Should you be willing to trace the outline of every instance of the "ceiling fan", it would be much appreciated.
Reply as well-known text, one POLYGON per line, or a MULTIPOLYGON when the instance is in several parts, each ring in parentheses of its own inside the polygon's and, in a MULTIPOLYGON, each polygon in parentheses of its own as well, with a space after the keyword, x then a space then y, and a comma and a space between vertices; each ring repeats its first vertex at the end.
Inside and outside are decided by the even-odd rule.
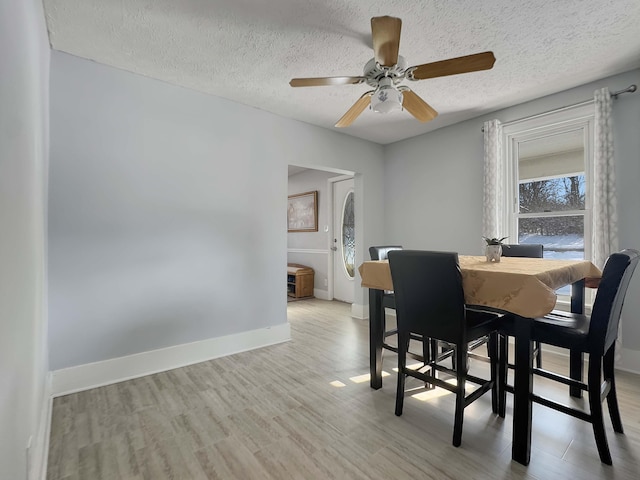
POLYGON ((495 62, 494 54, 490 51, 409 67, 405 59, 398 54, 402 19, 389 16, 371 17, 372 40, 375 57, 367 62, 362 76, 323 77, 317 78, 294 78, 289 83, 293 87, 358 84, 366 83, 375 89, 363 94, 335 125, 339 128, 350 126, 369 104, 375 112, 386 113, 404 108, 420 122, 427 122, 434 119, 439 114, 420 97, 406 86, 399 84, 405 79, 413 81, 471 72, 491 69, 495 62))

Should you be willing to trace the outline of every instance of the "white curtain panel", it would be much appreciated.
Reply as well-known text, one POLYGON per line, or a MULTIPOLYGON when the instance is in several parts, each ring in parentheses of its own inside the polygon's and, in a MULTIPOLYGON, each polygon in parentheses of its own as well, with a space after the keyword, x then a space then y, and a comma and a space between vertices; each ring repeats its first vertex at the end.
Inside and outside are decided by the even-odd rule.
POLYGON ((503 175, 504 169, 504 162, 502 144, 502 124, 496 119, 484 122, 484 177, 483 200, 483 235, 490 238, 504 236, 506 225, 503 225, 504 194, 505 196, 503 175))
POLYGON ((607 87, 594 91, 595 115, 594 138, 594 159, 592 173, 594 181, 593 206, 592 262, 601 269, 610 254, 618 250, 617 208, 616 201, 615 175, 612 122, 611 116, 612 106, 612 98, 607 87))
MULTIPOLYGON (((605 87, 594 91, 595 116, 594 135, 594 161, 592 172, 594 180, 593 205, 592 261, 592 262, 602 269, 609 254, 618 251, 617 208, 616 203, 615 175, 612 121, 611 117, 612 105, 612 100, 609 89, 605 87)), ((622 343, 622 320, 621 318, 616 345, 615 363, 619 363, 621 359, 622 343)))

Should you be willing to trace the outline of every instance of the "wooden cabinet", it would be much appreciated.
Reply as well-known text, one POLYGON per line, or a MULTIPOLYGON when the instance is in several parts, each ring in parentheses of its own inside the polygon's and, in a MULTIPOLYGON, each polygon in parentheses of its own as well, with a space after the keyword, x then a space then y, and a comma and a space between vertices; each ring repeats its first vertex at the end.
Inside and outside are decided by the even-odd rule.
POLYGON ((293 263, 289 263, 287 267, 287 296, 298 298, 305 297, 312 297, 314 289, 314 270, 307 266, 293 263))

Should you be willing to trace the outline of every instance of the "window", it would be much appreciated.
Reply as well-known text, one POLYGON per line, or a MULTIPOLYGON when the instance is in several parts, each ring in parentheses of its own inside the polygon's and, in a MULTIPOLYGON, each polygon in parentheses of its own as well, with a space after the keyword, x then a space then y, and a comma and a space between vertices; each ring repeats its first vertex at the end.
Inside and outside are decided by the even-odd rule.
POLYGON ((543 138, 539 138, 522 142, 518 146, 518 186, 517 190, 518 208, 514 215, 514 222, 517 226, 517 235, 518 243, 542 243, 545 247, 545 257, 564 259, 585 259, 585 227, 586 203, 585 166, 583 135, 582 130, 574 130, 543 138))
MULTIPOLYGON (((591 209, 592 181, 591 175, 594 104, 590 104, 569 108, 503 126, 503 138, 506 156, 506 187, 505 223, 508 227, 509 239, 515 243, 540 243, 544 245, 544 257, 559 259, 591 259, 591 209)), ((569 295, 570 287, 557 291, 561 295, 569 295)))

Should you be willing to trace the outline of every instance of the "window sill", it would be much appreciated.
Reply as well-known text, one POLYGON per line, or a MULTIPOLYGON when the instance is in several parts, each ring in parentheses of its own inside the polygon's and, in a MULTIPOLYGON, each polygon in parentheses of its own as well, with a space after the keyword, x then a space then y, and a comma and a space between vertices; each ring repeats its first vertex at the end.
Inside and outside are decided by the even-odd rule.
MULTIPOLYGON (((562 295, 558 295, 556 304, 555 309, 566 312, 570 312, 570 297, 562 295)), ((585 314, 590 315, 592 310, 592 304, 585 301, 585 314)))

